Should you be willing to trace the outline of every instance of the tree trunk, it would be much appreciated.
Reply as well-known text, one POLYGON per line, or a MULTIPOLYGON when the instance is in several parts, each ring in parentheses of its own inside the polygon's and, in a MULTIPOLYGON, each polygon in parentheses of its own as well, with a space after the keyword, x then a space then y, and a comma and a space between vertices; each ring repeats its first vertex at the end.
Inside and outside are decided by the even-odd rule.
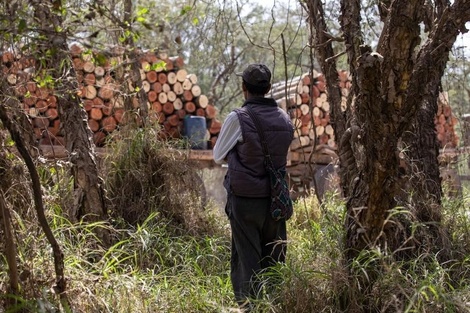
POLYGON ((82 219, 90 221, 101 221, 105 219, 107 214, 104 201, 104 192, 98 170, 94 152, 94 145, 91 132, 87 122, 87 114, 81 105, 80 101, 75 92, 78 88, 73 67, 65 65, 70 58, 66 41, 67 37, 66 32, 56 31, 62 27, 62 18, 59 14, 62 3, 54 1, 29 0, 34 9, 36 22, 40 25, 39 29, 47 39, 43 44, 41 54, 45 56, 50 55, 46 60, 47 66, 54 81, 54 88, 56 92, 59 116, 62 125, 66 147, 73 165, 72 172, 74 179, 74 211, 69 213, 71 218, 82 219), (56 8, 58 11, 51 12, 49 8, 56 8))
MULTIPOLYGON (((316 37, 319 61, 326 76, 329 102, 331 106, 340 160, 340 176, 342 189, 347 202, 345 254, 346 263, 352 268, 353 261, 359 263, 365 271, 363 276, 352 273, 351 278, 359 290, 351 290, 353 295, 367 294, 380 270, 380 266, 361 263, 360 255, 369 251, 377 250, 401 259, 412 259, 424 253, 442 251, 438 254, 445 260, 449 258, 446 247, 447 237, 440 227, 441 182, 439 176, 438 150, 434 121, 437 111, 438 88, 447 62, 449 52, 459 32, 466 31, 465 24, 470 18, 470 2, 465 0, 455 0, 452 5, 440 1, 434 9, 439 19, 433 24, 427 23, 426 16, 431 4, 422 0, 379 1, 379 13, 384 25, 378 45, 378 53, 363 45, 360 24, 360 1, 341 0, 341 23, 352 81, 352 86, 345 112, 341 113, 341 103, 338 99, 335 57, 331 45, 333 37, 328 36, 322 6, 318 0, 306 1, 309 21, 316 37), (423 20, 430 33, 426 43, 420 48, 421 24, 423 20), (413 225, 427 225, 418 232, 412 233, 413 225), (403 207, 402 213, 395 214, 397 205, 403 207), (408 166, 400 169, 400 160, 408 166), (348 116, 350 106, 354 108, 348 116)), ((358 303, 357 307, 348 307, 349 311, 363 311, 371 308, 367 299, 363 300, 354 299, 351 303, 358 303)))

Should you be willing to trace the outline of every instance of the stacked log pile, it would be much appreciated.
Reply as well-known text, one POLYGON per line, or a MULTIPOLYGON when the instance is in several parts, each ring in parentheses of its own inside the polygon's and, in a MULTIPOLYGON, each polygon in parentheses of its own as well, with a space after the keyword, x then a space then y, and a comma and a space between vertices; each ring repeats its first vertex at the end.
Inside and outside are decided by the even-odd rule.
POLYGON ((451 106, 450 106, 447 92, 443 92, 439 94, 438 103, 438 110, 437 114, 435 118, 435 123, 437 138, 439 142, 442 149, 447 148, 456 148, 459 142, 459 138, 457 135, 455 127, 458 123, 458 119, 452 114, 451 106))
MULTIPOLYGON (((161 129, 160 133, 162 138, 180 138, 184 133, 184 120, 187 115, 202 116, 206 118, 207 129, 206 138, 209 142, 209 148, 214 145, 221 127, 221 123, 217 118, 217 111, 214 105, 210 103, 208 97, 202 93, 196 75, 188 73, 184 68, 184 60, 180 57, 169 57, 164 54, 157 54, 149 52, 139 54, 141 82, 141 88, 145 90, 148 99, 147 106, 150 120, 160 125, 161 129)), ((105 143, 107 136, 129 121, 127 117, 136 115, 129 113, 129 109, 124 107, 125 97, 132 97, 132 106, 136 111, 140 106, 136 96, 126 95, 123 85, 115 75, 115 71, 123 61, 123 55, 118 53, 104 59, 102 54, 95 54, 88 51, 83 51, 78 45, 72 45, 71 50, 72 60, 79 86, 77 93, 81 98, 88 117, 88 123, 93 133, 96 145, 101 146, 105 143)), ((63 144, 63 137, 61 132, 57 109, 57 92, 33 80, 35 61, 32 57, 16 57, 10 53, 2 53, 2 70, 11 86, 15 88, 16 93, 25 111, 31 118, 36 136, 41 144, 63 144)), ((135 93, 138 89, 134 88, 135 93)))
MULTIPOLYGON (((290 155, 288 159, 288 170, 293 188, 295 193, 303 194, 310 187, 311 179, 318 168, 315 164, 320 164, 320 168, 326 164, 333 163, 337 160, 336 151, 336 144, 333 127, 330 123, 330 105, 327 98, 324 75, 313 70, 313 74, 304 74, 294 78, 289 81, 273 84, 270 96, 276 100, 279 106, 288 112, 295 128, 295 138, 290 148, 290 155)), ((435 119, 437 137, 442 148, 455 148, 458 144, 458 139, 454 127, 458 121, 452 113, 446 93, 441 93, 438 100, 438 113, 435 119)), ((346 101, 351 85, 351 80, 347 71, 339 71, 339 83, 342 94, 342 109, 346 109, 346 101)))
MULTIPOLYGON (((319 146, 323 145, 332 149, 336 149, 336 144, 334 136, 334 131, 330 123, 330 105, 327 100, 325 80, 323 75, 314 71, 313 75, 305 74, 289 81, 273 84, 271 91, 271 97, 277 101, 278 105, 289 113, 295 128, 295 139, 291 146, 291 151, 297 151, 302 148, 307 150, 316 145, 319 146)), ((346 72, 343 72, 341 84, 346 93, 349 84, 346 72)))
MULTIPOLYGON (((312 189, 312 178, 321 166, 336 162, 336 144, 333 127, 330 123, 330 105, 327 99, 325 78, 321 73, 313 71, 313 75, 305 74, 294 78, 289 81, 273 84, 270 95, 290 116, 295 129, 293 141, 291 145, 288 160, 289 181, 293 198, 304 195, 312 189)), ((344 103, 350 84, 346 71, 340 72, 344 103)))

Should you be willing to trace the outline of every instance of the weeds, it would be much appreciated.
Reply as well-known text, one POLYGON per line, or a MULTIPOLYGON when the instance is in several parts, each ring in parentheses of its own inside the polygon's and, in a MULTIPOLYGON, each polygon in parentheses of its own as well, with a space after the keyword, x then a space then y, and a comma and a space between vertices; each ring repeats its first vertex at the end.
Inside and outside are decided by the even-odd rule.
MULTIPOLYGON (((224 313, 235 312, 235 304, 229 275, 230 239, 227 231, 228 221, 217 209, 208 205, 201 207, 200 189, 187 187, 194 181, 179 156, 172 156, 171 149, 138 134, 120 149, 105 167, 109 199, 114 213, 110 221, 96 223, 70 222, 66 213, 71 184, 66 163, 58 165, 44 164, 40 170, 48 216, 52 229, 64 252, 69 297, 72 301, 73 312, 169 312, 205 312, 224 313), (96 235, 98 229, 105 229, 112 237, 111 245, 105 246, 96 235), (179 188, 190 189, 188 193, 181 193, 179 188)), ((439 254, 424 253, 412 260, 397 259, 395 252, 377 249, 364 251, 348 267, 344 261, 344 204, 336 194, 329 194, 320 206, 314 197, 299 200, 295 204, 295 214, 288 223, 288 242, 287 261, 259 274, 263 287, 259 300, 254 301, 255 313, 333 312, 468 312, 470 299, 469 197, 468 189, 460 199, 444 199, 443 228, 450 234, 452 258, 442 263, 439 254)), ((60 306, 52 288, 54 277, 50 248, 32 214, 28 213, 29 196, 26 192, 17 202, 12 214, 18 249, 18 260, 21 283, 21 295, 14 299, 16 304, 9 312, 60 312, 60 306)), ((6 282, 6 260, 0 258, 0 282, 6 282)), ((3 292, 6 284, 0 283, 0 302, 13 297, 3 292)), ((398 208, 390 212, 396 217, 408 212, 398 208)), ((418 224, 408 230, 411 235, 425 224, 418 224)), ((12 180, 12 186, 24 186, 27 184, 12 180)))

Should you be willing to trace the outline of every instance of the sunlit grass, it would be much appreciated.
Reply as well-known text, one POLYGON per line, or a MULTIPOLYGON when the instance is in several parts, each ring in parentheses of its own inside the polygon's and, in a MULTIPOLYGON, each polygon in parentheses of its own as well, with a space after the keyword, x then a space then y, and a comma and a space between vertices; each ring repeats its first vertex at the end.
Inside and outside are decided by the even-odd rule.
MULTIPOLYGON (((230 238, 228 221, 225 215, 209 204, 202 209, 200 200, 183 202, 179 199, 157 199, 159 190, 152 183, 152 177, 142 178, 146 174, 152 176, 151 169, 162 162, 175 166, 171 157, 157 160, 150 158, 148 152, 157 153, 162 147, 146 143, 139 136, 134 144, 133 160, 117 159, 113 166, 121 164, 126 168, 112 167, 113 175, 134 179, 141 178, 142 185, 125 187, 130 191, 138 189, 153 197, 133 208, 142 210, 132 223, 116 214, 108 221, 89 223, 69 220, 67 213, 72 186, 65 162, 57 166, 47 164, 40 168, 48 220, 64 254, 66 275, 68 284, 67 293, 74 312, 175 312, 237 312, 230 281, 230 238), (110 236, 110 243, 104 244, 97 235, 98 230, 105 230, 110 236), (172 211, 172 202, 177 209, 172 211)), ((440 263, 439 254, 423 254, 412 260, 400 261, 395 259, 393 251, 374 249, 364 251, 347 267, 344 261, 344 228, 345 204, 337 194, 327 194, 321 205, 313 196, 296 201, 294 215, 288 222, 288 245, 286 262, 259 275, 264 287, 259 299, 254 301, 255 311, 263 313, 331 312, 468 312, 470 308, 470 203, 470 192, 465 189, 461 198, 445 198, 443 204, 443 226, 450 235, 452 259, 440 263)), ((22 292, 9 312, 60 312, 58 296, 51 291, 55 278, 52 252, 25 195, 21 206, 16 206, 12 213, 18 249, 18 260, 22 292)), ((5 257, 0 258, 0 301, 13 297, 4 292, 8 280, 5 257)), ((131 197, 120 203, 136 201, 141 194, 114 194, 131 197)), ((398 208, 391 211, 391 215, 407 214, 407 211, 398 208)), ((114 188, 121 186, 126 182, 115 177, 118 183, 114 188)), ((169 197, 175 194, 167 190, 163 195, 169 197)), ((125 205, 115 211, 126 210, 125 205)))

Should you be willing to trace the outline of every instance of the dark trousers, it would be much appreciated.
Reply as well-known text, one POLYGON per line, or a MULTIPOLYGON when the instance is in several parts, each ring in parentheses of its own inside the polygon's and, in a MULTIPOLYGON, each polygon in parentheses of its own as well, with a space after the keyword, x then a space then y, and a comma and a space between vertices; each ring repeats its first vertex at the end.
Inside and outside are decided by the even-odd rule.
POLYGON ((231 280, 236 300, 240 305, 250 298, 256 298, 260 288, 260 284, 256 280, 256 274, 279 262, 285 261, 287 235, 286 234, 286 222, 283 220, 275 222, 270 216, 269 209, 270 198, 249 198, 229 195, 227 201, 226 212, 230 220, 232 235, 231 274, 231 280))

